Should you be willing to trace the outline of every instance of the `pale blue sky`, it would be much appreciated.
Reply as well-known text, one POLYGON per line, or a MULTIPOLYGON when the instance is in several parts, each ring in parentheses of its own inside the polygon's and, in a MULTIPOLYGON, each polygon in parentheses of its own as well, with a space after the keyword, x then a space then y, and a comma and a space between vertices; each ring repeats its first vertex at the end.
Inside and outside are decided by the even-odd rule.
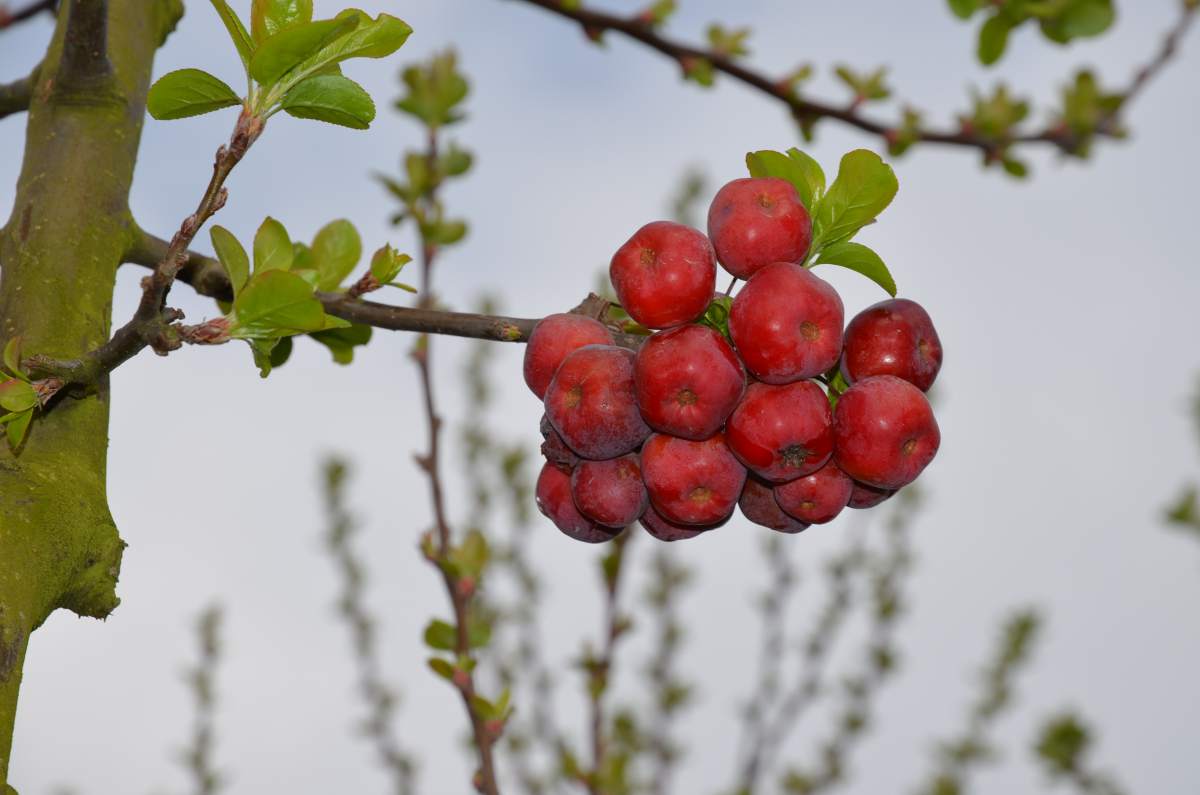
MULTIPOLYGON (((1015 605, 1043 604, 1050 624, 1032 672, 1021 681, 1022 704, 999 728, 1013 753, 978 779, 980 793, 1030 792, 1041 780, 1023 752, 1040 716, 1060 706, 1080 706, 1103 727, 1096 756, 1137 793, 1186 793, 1200 777, 1196 738, 1200 546, 1160 527, 1159 510, 1198 465, 1186 408, 1198 362, 1195 195, 1200 39, 1191 37, 1180 60, 1132 109, 1133 140, 1103 147, 1087 167, 1034 156, 1035 179, 1023 185, 979 170, 972 153, 921 148, 895 163, 902 187, 894 205, 863 237, 889 261, 903 294, 925 304, 948 351, 939 387, 943 449, 925 477, 930 503, 919 524, 911 612, 902 625, 903 671, 882 697, 877 728, 854 761, 856 793, 908 792, 930 766, 929 741, 954 732, 999 618, 1015 605)), ((428 519, 424 486, 408 454, 424 438, 406 336, 382 334, 349 370, 332 367, 324 350, 301 344, 291 364, 262 383, 241 346, 140 357, 115 373, 110 476, 113 511, 129 545, 121 582, 122 608, 105 624, 57 615, 33 638, 10 775, 23 795, 43 795, 66 783, 85 793, 182 790, 183 778, 168 753, 184 742, 189 709, 178 670, 194 654, 190 618, 214 597, 228 606, 228 657, 221 671, 220 764, 233 775, 232 792, 380 792, 385 784, 349 730, 358 715, 344 631, 331 617, 336 582, 322 548, 316 473, 319 454, 339 449, 357 461, 356 510, 370 522, 362 541, 374 578, 370 604, 383 616, 387 672, 406 693, 398 733, 423 756, 423 793, 466 792, 458 700, 426 671, 418 632, 445 599, 414 546, 428 519)), ((786 113, 728 80, 710 93, 681 83, 671 63, 615 37, 605 51, 588 45, 577 29, 521 3, 492 0, 371 0, 362 6, 403 16, 417 31, 392 63, 361 62, 346 70, 374 92, 384 112, 367 134, 279 117, 234 177, 220 222, 245 238, 270 213, 303 239, 336 216, 354 219, 368 246, 412 244, 387 226, 392 206, 368 174, 396 168, 401 149, 419 144, 417 127, 387 110, 399 66, 453 42, 473 83, 469 120, 453 134, 478 154, 478 168, 446 196, 473 230, 438 266, 441 298, 465 309, 481 291, 499 292, 511 313, 534 316, 574 306, 616 247, 640 224, 665 215, 665 200, 684 168, 696 163, 718 181, 740 176, 744 151, 798 143, 786 113)), ((936 0, 919 3, 684 0, 670 31, 696 40, 710 19, 753 26, 753 62, 780 73, 800 62, 890 65, 897 92, 943 120, 964 107, 969 83, 994 79, 971 61, 972 35, 936 0)), ((675 550, 702 575, 684 610, 694 628, 686 664, 703 695, 685 725, 690 751, 678 792, 708 792, 728 780, 736 744, 733 711, 749 676, 756 637, 749 599, 763 576, 756 530, 740 522, 675 550)), ((194 204, 233 112, 170 124, 148 121, 131 204, 142 225, 167 236, 194 204)), ((1175 0, 1124 0, 1119 28, 1109 37, 1063 50, 1024 32, 996 73, 1045 101, 1082 61, 1122 83, 1174 17, 1175 0)), ((548 572, 547 653, 565 660, 598 622, 592 548, 570 542, 543 524, 534 555, 548 572)), ((194 0, 154 71, 199 65, 236 82, 237 61, 208 5, 194 0)), ((520 348, 496 346, 504 432, 535 443, 539 408, 520 382, 520 348)), ((50 27, 42 21, 0 36, 0 79, 18 76, 35 63, 50 27)), ((440 395, 452 420, 464 407, 455 383, 465 343, 438 340, 440 395)), ((842 520, 786 542, 806 571, 838 545, 842 520)), ((843 151, 876 142, 829 123, 809 150, 831 168, 843 151)), ((0 185, 14 184, 23 132, 21 116, 0 120, 0 185)), ((880 299, 878 288, 851 273, 827 273, 852 312, 880 299)), ((122 272, 114 312, 119 320, 133 311, 140 272, 122 272)), ((572 681, 560 708, 565 725, 583 728, 572 681)), ((193 319, 214 311, 183 288, 174 297, 193 319)), ((825 67, 813 90, 842 97, 825 67)), ((640 3, 609 0, 604 7, 632 12, 640 3)), ((811 758, 801 734, 788 752, 811 758)), ((0 189, 0 213, 7 217, 11 193, 0 189)), ((812 587, 797 610, 813 609, 812 587)))

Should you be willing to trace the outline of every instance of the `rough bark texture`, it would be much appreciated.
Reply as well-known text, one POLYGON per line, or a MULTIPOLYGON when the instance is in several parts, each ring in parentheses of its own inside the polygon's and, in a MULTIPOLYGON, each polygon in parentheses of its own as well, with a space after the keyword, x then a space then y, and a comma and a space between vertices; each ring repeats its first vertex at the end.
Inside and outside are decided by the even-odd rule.
MULTIPOLYGON (((0 340, 21 335, 25 352, 74 358, 108 339, 115 272, 131 242, 127 198, 135 164, 153 55, 182 12, 180 0, 74 0, 62 4, 57 30, 34 86, 29 111, 25 152, 11 217, 0 234, 0 340)), ((66 608, 81 616, 105 618, 119 603, 115 592, 123 545, 108 509, 105 481, 109 395, 107 383, 85 399, 59 398, 50 411, 37 415, 22 448, 15 454, 0 445, 0 791, 9 792, 8 770, 22 665, 30 635, 55 609, 66 608)))

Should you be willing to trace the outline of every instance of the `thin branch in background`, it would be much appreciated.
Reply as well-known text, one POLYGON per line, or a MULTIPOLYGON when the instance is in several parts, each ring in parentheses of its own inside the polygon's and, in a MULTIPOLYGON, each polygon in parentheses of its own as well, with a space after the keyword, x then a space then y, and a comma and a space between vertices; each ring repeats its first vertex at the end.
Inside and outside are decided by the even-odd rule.
POLYGON ((763 538, 762 551, 766 572, 763 590, 758 599, 761 628, 761 640, 756 688, 744 709, 739 758, 745 760, 741 790, 752 793, 761 756, 766 744, 765 733, 769 715, 779 703, 781 674, 786 636, 786 609, 798 583, 797 571, 787 556, 790 548, 777 533, 763 538))
POLYGON ((917 490, 910 486, 892 498, 893 507, 886 526, 886 548, 878 552, 868 552, 867 567, 870 595, 870 619, 861 668, 842 681, 841 702, 833 717, 834 726, 827 739, 818 743, 818 762, 809 769, 790 767, 781 781, 783 790, 790 795, 809 795, 830 790, 848 781, 850 756, 869 728, 874 699, 882 686, 895 671, 897 654, 893 638, 897 622, 903 612, 902 586, 911 566, 910 524, 918 499, 917 490))
POLYGON ((214 604, 202 612, 197 623, 200 655, 194 667, 187 670, 185 676, 193 697, 195 713, 190 744, 181 754, 182 761, 188 772, 195 795, 216 795, 223 787, 223 778, 214 767, 216 688, 216 674, 221 655, 221 635, 222 609, 214 604))
MULTIPOLYGON (((580 24, 591 39, 597 40, 606 32, 618 33, 641 43, 677 62, 686 75, 694 75, 701 66, 708 73, 721 73, 784 104, 798 121, 808 129, 818 120, 830 119, 881 138, 889 147, 903 137, 909 142, 965 147, 980 150, 990 161, 999 159, 1011 144, 1045 144, 1069 154, 1075 153, 1083 144, 1079 135, 1060 121, 1053 121, 1041 130, 1005 135, 999 138, 987 135, 970 125, 941 130, 913 127, 907 122, 890 122, 864 115, 861 100, 848 105, 823 102, 801 94, 791 80, 774 78, 746 66, 736 59, 737 52, 691 46, 662 36, 644 14, 623 17, 587 8, 580 3, 560 0, 522 0, 580 24)), ((1180 2, 1181 17, 1168 32, 1162 46, 1150 62, 1139 70, 1124 95, 1122 105, 1096 122, 1094 133, 1117 138, 1122 133, 1118 115, 1171 60, 1200 5, 1190 0, 1180 2)))
POLYGON ((941 795, 967 791, 968 775, 971 769, 995 757, 988 739, 989 731, 1003 711, 1011 705, 1015 677, 1028 662, 1039 631, 1039 619, 1035 611, 1027 609, 1013 615, 1003 626, 1000 641, 993 657, 982 673, 983 688, 978 700, 969 708, 966 726, 957 738, 940 744, 938 751, 938 767, 919 791, 923 795, 941 795))
POLYGON ((30 75, 10 83, 0 85, 0 119, 12 114, 28 110, 32 99, 33 89, 37 79, 37 68, 30 75))
POLYGON ((680 618, 680 597, 692 579, 692 571, 676 561, 677 555, 668 549, 662 548, 656 550, 652 560, 651 581, 644 598, 655 620, 655 638, 652 656, 646 668, 646 679, 652 690, 651 707, 644 740, 650 759, 649 794, 654 795, 668 795, 673 773, 682 755, 682 749, 672 738, 672 726, 679 714, 691 701, 694 686, 680 677, 678 671, 682 669, 679 656, 686 630, 680 618))
POLYGON ((24 6, 14 9, 7 3, 0 4, 0 31, 24 21, 32 19, 42 13, 55 13, 58 5, 58 0, 36 0, 24 6))
POLYGON ((1125 795, 1125 791, 1109 774, 1092 768, 1089 758, 1093 739, 1091 730, 1083 719, 1071 712, 1065 712, 1046 720, 1032 751, 1052 782, 1069 784, 1079 795, 1125 795))
POLYGON ((376 622, 363 601, 366 579, 364 567, 351 544, 357 525, 345 506, 344 488, 348 469, 340 459, 330 459, 325 464, 323 481, 328 530, 325 541, 337 567, 342 585, 337 604, 339 614, 349 627, 358 673, 358 688, 369 714, 362 726, 392 784, 392 791, 398 795, 413 795, 415 767, 411 755, 400 746, 393 728, 397 696, 382 678, 377 644, 376 622))

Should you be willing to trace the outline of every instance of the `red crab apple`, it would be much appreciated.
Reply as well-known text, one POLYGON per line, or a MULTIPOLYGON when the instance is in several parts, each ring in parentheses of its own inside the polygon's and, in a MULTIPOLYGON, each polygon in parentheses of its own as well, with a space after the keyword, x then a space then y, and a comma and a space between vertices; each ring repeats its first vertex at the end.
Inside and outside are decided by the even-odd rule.
POLYGON ((561 313, 547 316, 538 322, 530 336, 524 354, 523 371, 525 382, 538 398, 542 399, 560 364, 573 351, 585 345, 594 344, 611 345, 614 341, 612 335, 606 327, 595 319, 577 314, 561 313))
POLYGON ((571 478, 565 469, 548 461, 543 467, 536 483, 536 502, 540 511, 546 516, 565 534, 573 539, 590 543, 598 543, 611 540, 619 531, 599 525, 579 512, 573 500, 571 490, 571 478))
POLYGON ((786 513, 802 521, 812 524, 822 524, 831 521, 847 506, 853 487, 853 481, 833 463, 829 462, 822 468, 806 476, 774 487, 775 500, 786 513))
POLYGON ((835 461, 842 470, 856 480, 879 489, 895 490, 915 480, 934 457, 940 444, 940 432, 930 404, 923 393, 910 383, 894 376, 882 375, 866 378, 852 385, 839 399, 834 413, 835 461))
POLYGON ((582 458, 597 459, 615 458, 635 450, 650 432, 637 409, 634 397, 633 372, 634 352, 613 346, 589 345, 572 352, 561 364, 546 393, 545 400, 546 414, 554 428, 570 448, 582 458))
POLYGON ((643 417, 649 426, 657 431, 692 440, 706 439, 719 431, 741 398, 745 387, 745 372, 732 348, 721 334, 707 326, 686 325, 652 335, 642 346, 636 355, 634 372, 636 400, 643 417))
POLYGON ((832 286, 799 265, 780 262, 763 267, 743 287, 733 301, 729 318, 729 329, 736 348, 747 369, 761 381, 772 384, 783 384, 818 375, 829 370, 837 363, 841 353, 844 313, 842 301, 832 286))
POLYGON ((705 440, 693 441, 655 433, 646 442, 642 451, 642 465, 643 477, 653 506, 669 521, 689 525, 711 525, 727 519, 740 497, 747 471, 728 449, 723 434, 719 433, 705 440))
POLYGON ((728 445, 741 462, 758 475, 770 481, 782 482, 813 473, 827 462, 833 449, 832 413, 827 396, 820 387, 809 380, 776 386, 757 382, 749 385, 742 400, 729 418, 725 432, 728 445))
POLYGON ((658 221, 642 226, 613 256, 610 266, 610 278, 621 305, 635 321, 649 328, 660 329, 688 323, 703 314, 709 303, 715 286, 716 266, 712 247, 704 234, 688 226, 668 221, 658 221))
POLYGON ((774 262, 801 263, 808 252, 812 238, 812 225, 810 216, 793 185, 780 177, 739 178, 723 186, 715 196, 708 213, 708 233, 720 263, 730 274, 746 280, 760 269, 774 262))
POLYGON ((918 303, 905 299, 891 299, 876 304, 861 312, 851 320, 845 331, 841 370, 848 384, 874 375, 893 375, 908 381, 924 392, 928 390, 939 372, 943 356, 940 340, 928 313, 918 303))
POLYGON ((743 515, 751 522, 784 533, 795 534, 807 529, 810 525, 785 513, 780 507, 773 492, 772 485, 752 475, 748 477, 739 501, 739 507, 743 515))
POLYGON ((851 509, 865 509, 873 507, 885 501, 895 494, 894 490, 881 489, 855 481, 851 493, 848 505, 851 509))
POLYGON ((729 517, 715 524, 705 526, 680 524, 667 519, 651 505, 640 518, 640 524, 651 535, 660 541, 669 542, 690 539, 721 526, 727 521, 729 517))
POLYGON ((540 425, 540 430, 544 440, 540 449, 543 456, 546 460, 566 467, 570 469, 575 467, 580 459, 566 444, 545 415, 543 414, 540 425))
POLYGON ((571 488, 575 503, 580 512, 598 523, 613 528, 622 528, 636 521, 645 511, 648 504, 648 497, 642 478, 637 455, 630 454, 618 458, 600 461, 582 461, 575 469, 571 476, 571 488))

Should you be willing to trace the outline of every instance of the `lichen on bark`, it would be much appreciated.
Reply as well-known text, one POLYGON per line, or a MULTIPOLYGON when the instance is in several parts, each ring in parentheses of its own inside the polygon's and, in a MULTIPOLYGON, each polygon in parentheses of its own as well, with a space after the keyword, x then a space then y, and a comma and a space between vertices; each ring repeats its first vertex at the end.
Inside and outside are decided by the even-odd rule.
MULTIPOLYGON (((57 28, 37 76, 29 108, 24 156, 9 220, 0 232, 0 343, 20 334, 25 352, 72 358, 103 343, 109 335, 115 273, 129 245, 128 195, 135 165, 154 53, 183 12, 179 0, 69 0, 61 4, 57 28), (74 64, 64 63, 64 52, 84 53, 74 64), (97 29, 107 37, 67 42, 68 36, 98 36, 97 29), (73 13, 83 15, 73 28, 68 23, 73 13)), ((116 587, 123 545, 109 511, 105 484, 110 392, 106 383, 85 397, 60 396, 36 418, 22 447, 14 452, 0 445, 0 786, 9 793, 8 773, 22 666, 31 633, 55 610, 63 607, 83 616, 105 618, 117 605, 116 587)))

